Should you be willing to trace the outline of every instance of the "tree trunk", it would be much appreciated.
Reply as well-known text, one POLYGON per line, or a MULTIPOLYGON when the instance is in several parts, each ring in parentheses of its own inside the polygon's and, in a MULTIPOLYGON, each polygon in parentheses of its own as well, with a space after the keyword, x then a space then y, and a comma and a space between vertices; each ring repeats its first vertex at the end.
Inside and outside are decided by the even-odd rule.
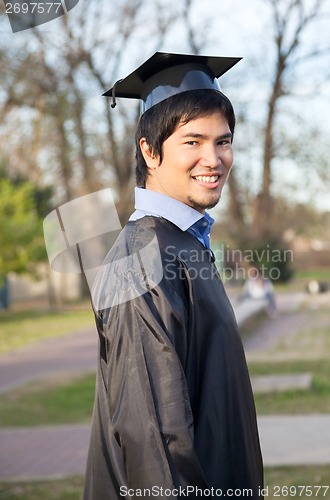
POLYGON ((267 237, 271 231, 271 222, 273 211, 273 202, 271 192, 271 185, 272 181, 271 174, 271 165, 274 154, 274 136, 273 132, 276 115, 276 108, 278 100, 283 94, 282 82, 284 73, 286 66, 286 60, 281 51, 281 37, 278 40, 278 57, 276 69, 276 74, 270 98, 268 104, 268 111, 264 137, 263 152, 263 168, 262 189, 256 199, 255 207, 255 211, 253 219, 253 231, 256 237, 261 239, 267 237))
POLYGON ((231 222, 230 226, 231 228, 231 232, 235 235, 241 234, 245 232, 245 226, 244 211, 243 206, 241 200, 239 189, 236 177, 234 171, 232 170, 227 182, 228 182, 229 194, 229 210, 231 222))

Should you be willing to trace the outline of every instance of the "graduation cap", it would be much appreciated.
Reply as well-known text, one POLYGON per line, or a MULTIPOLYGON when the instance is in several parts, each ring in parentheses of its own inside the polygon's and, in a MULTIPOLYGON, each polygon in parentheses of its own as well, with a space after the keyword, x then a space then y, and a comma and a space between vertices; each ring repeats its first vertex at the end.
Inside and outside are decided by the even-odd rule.
POLYGON ((116 82, 113 87, 103 94, 105 96, 112 96, 113 101, 111 105, 114 108, 116 104, 116 97, 137 99, 141 99, 142 103, 142 108, 141 113, 143 113, 148 109, 171 96, 190 90, 208 89, 221 91, 219 83, 217 79, 235 65, 242 58, 205 56, 201 55, 179 54, 157 52, 134 71, 126 77, 116 82))

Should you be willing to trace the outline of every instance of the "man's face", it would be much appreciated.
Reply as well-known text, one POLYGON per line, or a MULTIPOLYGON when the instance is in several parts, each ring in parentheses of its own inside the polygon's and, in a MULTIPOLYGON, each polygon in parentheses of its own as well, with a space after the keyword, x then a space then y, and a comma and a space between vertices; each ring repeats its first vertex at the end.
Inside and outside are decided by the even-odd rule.
MULTIPOLYGON (((223 187, 228 177, 233 163, 232 136, 227 121, 222 114, 217 112, 209 116, 201 117, 184 124, 180 124, 173 133, 163 144, 163 161, 159 165, 159 158, 155 157, 145 158, 149 168, 149 175, 147 179, 146 188, 163 193, 180 201, 203 213, 206 208, 214 207, 219 201, 223 187)), ((143 152, 143 139, 141 145, 143 152)))

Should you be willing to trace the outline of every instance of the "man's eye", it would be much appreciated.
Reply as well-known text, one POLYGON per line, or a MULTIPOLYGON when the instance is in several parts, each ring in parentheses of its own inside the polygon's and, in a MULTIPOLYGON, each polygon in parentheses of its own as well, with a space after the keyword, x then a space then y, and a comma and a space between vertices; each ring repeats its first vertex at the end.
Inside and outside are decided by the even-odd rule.
POLYGON ((195 145, 199 143, 196 141, 187 141, 186 144, 191 145, 195 145))

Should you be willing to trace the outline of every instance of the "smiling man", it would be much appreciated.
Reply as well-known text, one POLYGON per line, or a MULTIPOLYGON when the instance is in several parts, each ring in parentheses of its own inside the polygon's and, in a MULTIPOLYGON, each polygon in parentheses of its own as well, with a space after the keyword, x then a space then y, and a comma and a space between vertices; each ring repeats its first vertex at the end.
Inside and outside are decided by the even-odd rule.
MULTIPOLYGON (((202 213, 208 208, 212 208, 218 203, 222 189, 228 177, 233 162, 232 143, 232 135, 226 118, 215 109, 212 114, 191 120, 187 123, 181 121, 170 137, 163 142, 163 158, 160 162, 160 155, 155 155, 151 152, 150 147, 145 137, 141 138, 139 145, 148 167, 146 185, 147 189, 160 192, 177 200, 189 206, 202 213)), ((199 92, 200 97, 204 92, 199 92)))
POLYGON ((86 475, 84 500, 114 500, 122 498, 192 498, 247 496, 254 499, 262 498, 263 474, 254 403, 244 354, 234 315, 215 266, 210 248, 210 231, 214 221, 206 210, 217 204, 233 164, 233 141, 235 117, 231 103, 220 89, 217 78, 233 66, 239 59, 157 53, 131 75, 120 81, 105 94, 114 97, 141 98, 143 107, 136 135, 136 209, 111 250, 93 287, 93 302, 100 341, 100 354, 91 440, 86 475))

